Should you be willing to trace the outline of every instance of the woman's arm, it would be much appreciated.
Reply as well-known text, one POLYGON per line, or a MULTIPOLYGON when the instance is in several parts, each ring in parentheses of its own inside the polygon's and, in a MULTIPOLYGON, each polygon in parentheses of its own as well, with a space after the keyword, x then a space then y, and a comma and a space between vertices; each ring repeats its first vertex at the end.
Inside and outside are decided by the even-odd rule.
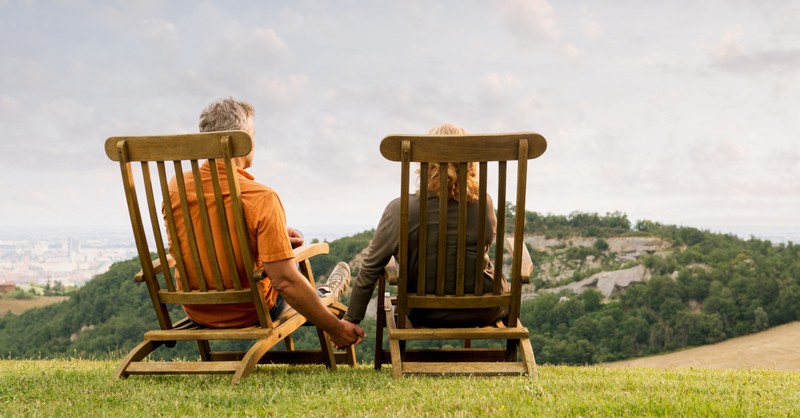
POLYGON ((348 309, 343 319, 357 324, 364 318, 367 306, 370 300, 379 277, 392 256, 398 252, 399 216, 399 200, 397 199, 387 205, 369 247, 368 251, 353 285, 348 309))

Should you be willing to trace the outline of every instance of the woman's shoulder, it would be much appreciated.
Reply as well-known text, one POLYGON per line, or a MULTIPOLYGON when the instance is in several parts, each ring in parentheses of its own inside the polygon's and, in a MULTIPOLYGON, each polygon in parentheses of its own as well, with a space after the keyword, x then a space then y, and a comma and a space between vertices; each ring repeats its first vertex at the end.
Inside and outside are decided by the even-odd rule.
MULTIPOLYGON (((399 208, 401 205, 402 198, 398 196, 389 202, 386 207, 387 209, 392 208, 399 208)), ((415 193, 408 195, 410 207, 416 204, 418 204, 419 196, 419 195, 415 193)))

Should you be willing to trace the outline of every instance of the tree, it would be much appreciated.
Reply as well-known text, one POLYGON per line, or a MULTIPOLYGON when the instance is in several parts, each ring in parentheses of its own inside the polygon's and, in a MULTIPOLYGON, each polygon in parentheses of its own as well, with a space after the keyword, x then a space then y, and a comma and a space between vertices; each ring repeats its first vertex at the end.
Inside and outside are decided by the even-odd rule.
POLYGON ((759 306, 754 310, 753 314, 754 318, 752 332, 758 332, 768 328, 769 326, 769 318, 768 314, 764 308, 759 306))
POLYGON ((674 329, 676 332, 676 338, 680 341, 682 346, 696 346, 713 343, 722 340, 726 337, 723 322, 719 314, 698 313, 694 313, 687 311, 682 311, 677 314, 674 323, 674 329))

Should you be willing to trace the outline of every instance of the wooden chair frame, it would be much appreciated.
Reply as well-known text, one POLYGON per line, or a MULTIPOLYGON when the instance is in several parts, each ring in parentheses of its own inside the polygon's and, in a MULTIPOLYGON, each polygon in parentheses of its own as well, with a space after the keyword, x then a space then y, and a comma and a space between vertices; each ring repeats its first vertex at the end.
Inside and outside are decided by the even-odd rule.
MULTIPOLYGON (((135 374, 208 374, 231 373, 234 383, 250 374, 258 363, 323 364, 332 369, 339 363, 356 365, 355 352, 351 346, 346 352, 335 352, 327 334, 317 328, 321 350, 295 350, 291 334, 303 325, 312 325, 301 315, 289 307, 274 321, 257 287, 257 282, 265 277, 263 269, 255 270, 246 226, 237 176, 230 174, 226 185, 221 180, 217 162, 224 164, 225 173, 236 173, 234 158, 249 154, 253 142, 248 133, 239 130, 196 134, 107 138, 105 145, 106 154, 111 160, 119 162, 128 210, 142 270, 133 279, 146 283, 160 329, 146 332, 143 341, 126 356, 114 375, 120 379, 135 374), (168 304, 227 304, 232 303, 255 303, 259 323, 252 326, 236 328, 212 328, 201 326, 186 318, 173 322, 167 309, 168 304), (170 166, 174 172, 181 201, 181 211, 173 213, 169 204, 164 206, 165 226, 172 240, 177 239, 175 219, 182 217, 192 256, 185 259, 178 250, 173 260, 164 244, 157 199, 169 203, 168 176, 167 171, 170 166), (173 347, 176 341, 197 341, 200 361, 143 361, 160 346, 173 347), (206 205, 200 204, 201 228, 194 230, 188 210, 184 169, 187 162, 196 187, 195 192, 204 199, 206 205), (220 352, 211 350, 210 340, 256 340, 246 352, 220 352), (213 201, 203 194, 199 162, 207 159, 211 170, 214 193, 213 201), (220 228, 216 233, 210 228, 209 205, 226 208, 217 212, 220 228), (198 275, 198 289, 191 289, 185 271, 190 262, 198 275), (207 286, 201 263, 204 256, 211 267, 215 286, 207 286), (145 222, 149 218, 151 238, 155 242, 157 257, 152 259, 145 222), (233 250, 238 244, 245 271, 238 271, 233 250), (234 285, 233 289, 225 289, 222 277, 230 278, 234 285), (194 234, 203 234, 205 245, 199 248, 194 234), (221 271, 219 261, 224 257, 229 267, 228 271, 221 271), (272 350, 282 340, 286 350, 272 350), (224 250, 220 255, 213 243, 221 243, 224 250), (154 164, 157 174, 155 180, 150 171, 154 164), (138 180, 144 184, 143 191, 135 186, 138 180), (232 234, 228 221, 231 216, 234 222, 232 234), (146 201, 144 211, 139 204, 140 198, 146 201)), ((293 252, 302 274, 314 285, 310 259, 314 256, 328 253, 328 244, 304 245, 293 252)), ((329 297, 322 302, 333 313, 341 318, 347 307, 329 297)), ((170 242, 174 248, 180 248, 180 242, 170 242)))
MULTIPOLYGON (((390 263, 379 283, 375 362, 375 368, 380 369, 382 364, 391 362, 394 377, 410 374, 440 375, 445 374, 489 375, 526 374, 536 379, 536 364, 528 330, 519 322, 522 284, 527 281, 532 269, 532 263, 523 239, 526 201, 527 161, 541 156, 546 149, 546 140, 537 133, 514 133, 508 134, 431 136, 427 135, 395 135, 384 137, 380 147, 382 154, 387 160, 401 162, 401 204, 398 264, 396 271, 390 263), (488 163, 497 164, 497 221, 494 259, 495 281, 492 289, 484 289, 481 280, 476 280, 475 291, 465 292, 466 198, 459 202, 457 266, 455 293, 445 294, 445 257, 447 222, 447 199, 440 199, 436 291, 432 294, 425 292, 427 256, 420 250, 416 292, 408 293, 409 204, 408 192, 411 179, 411 163, 420 163, 420 225, 428 225, 428 165, 455 163, 459 168, 460 197, 466 195, 466 175, 468 162, 478 162, 480 188, 478 242, 484 242, 487 204, 488 163), (410 308, 468 309, 506 306, 510 312, 506 322, 498 321, 494 326, 479 328, 413 328, 407 317, 410 308), (515 213, 514 236, 506 238, 506 191, 508 162, 517 162, 515 213), (452 349, 406 349, 406 342, 414 340, 461 340, 465 347, 452 349), (510 291, 502 292, 500 284, 504 252, 507 248, 512 257, 510 291), (506 340, 506 348, 471 348, 471 340, 506 340), (387 281, 393 284, 392 276, 397 277, 397 297, 385 296, 387 281), (384 326, 388 329, 389 351, 383 348, 382 336, 384 326)), ((420 227, 418 249, 427 249, 427 228, 420 227)), ((484 271, 483 257, 476 257, 476 272, 484 271)), ((447 196, 447 182, 442 181, 439 196, 447 196)))

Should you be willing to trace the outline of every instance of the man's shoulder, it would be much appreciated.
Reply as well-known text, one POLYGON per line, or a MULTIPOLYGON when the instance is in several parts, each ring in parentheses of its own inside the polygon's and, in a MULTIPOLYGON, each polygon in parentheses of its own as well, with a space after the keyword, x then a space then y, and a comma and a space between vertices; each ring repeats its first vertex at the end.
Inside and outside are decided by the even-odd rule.
POLYGON ((271 206, 282 206, 279 195, 273 188, 269 186, 251 179, 241 178, 239 182, 241 192, 242 202, 247 212, 257 209, 259 211, 271 206))
POLYGON ((274 189, 267 185, 246 177, 239 175, 239 182, 240 188, 243 193, 255 193, 276 194, 274 189))

